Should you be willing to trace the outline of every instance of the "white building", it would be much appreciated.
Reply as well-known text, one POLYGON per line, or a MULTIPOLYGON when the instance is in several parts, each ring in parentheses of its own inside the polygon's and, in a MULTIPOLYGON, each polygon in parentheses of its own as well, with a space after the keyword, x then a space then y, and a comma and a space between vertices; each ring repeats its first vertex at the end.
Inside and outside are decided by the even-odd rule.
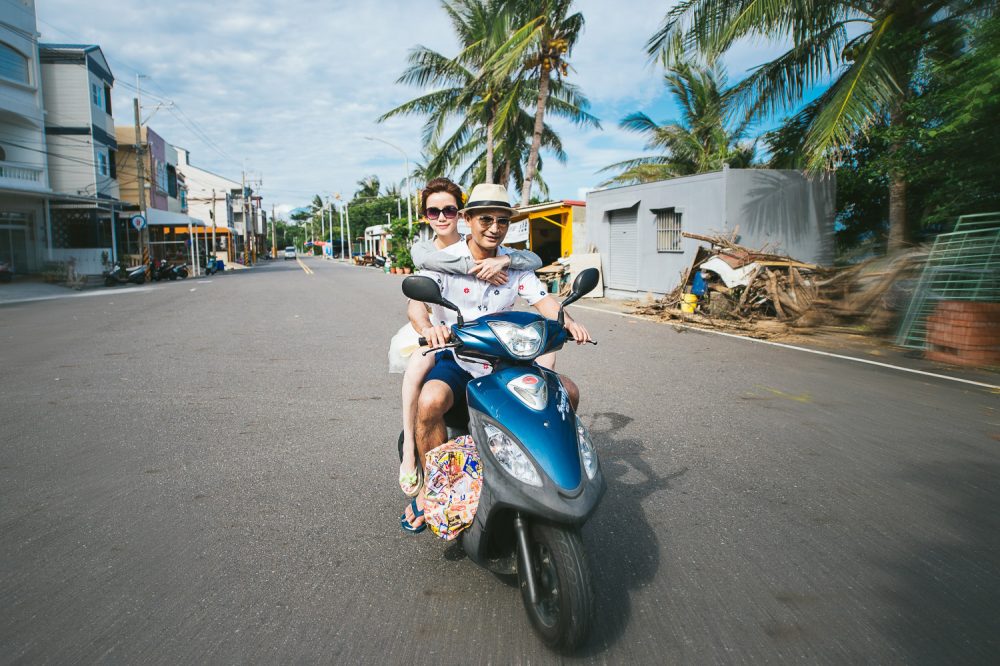
POLYGON ((38 271, 46 259, 48 232, 46 221, 47 196, 50 192, 44 126, 44 112, 35 15, 33 0, 0 0, 0 261, 11 263, 17 273, 38 271))
POLYGON ((194 166, 190 164, 190 152, 177 146, 177 168, 179 175, 183 176, 187 189, 187 210, 191 218, 199 220, 211 230, 214 226, 216 245, 216 253, 228 255, 230 262, 234 259, 234 240, 243 233, 242 226, 238 229, 236 223, 237 215, 242 222, 242 214, 240 210, 234 210, 234 200, 238 201, 237 206, 241 205, 243 199, 232 194, 241 192, 241 186, 239 182, 194 166))
POLYGON ((40 44, 40 58, 46 117, 46 145, 49 157, 49 179, 54 193, 50 208, 50 256, 59 262, 75 257, 79 273, 100 273, 115 244, 115 228, 112 221, 120 204, 116 165, 117 144, 111 103, 114 78, 100 47, 95 45, 40 44))

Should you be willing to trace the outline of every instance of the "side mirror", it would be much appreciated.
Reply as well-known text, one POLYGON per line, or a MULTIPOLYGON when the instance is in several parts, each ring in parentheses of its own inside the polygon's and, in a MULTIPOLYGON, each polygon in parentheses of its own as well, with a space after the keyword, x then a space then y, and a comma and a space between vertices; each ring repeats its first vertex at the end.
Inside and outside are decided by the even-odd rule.
POLYGON ((462 326, 464 322, 459 308, 442 296, 437 282, 429 277, 411 275, 403 279, 402 288, 404 295, 413 300, 439 305, 458 313, 458 325, 462 326))
POLYGON ((570 294, 562 303, 560 308, 558 320, 560 324, 564 324, 564 318, 563 311, 565 307, 578 300, 583 296, 593 290, 597 285, 599 281, 600 275, 597 268, 589 268, 580 272, 574 280, 570 294))

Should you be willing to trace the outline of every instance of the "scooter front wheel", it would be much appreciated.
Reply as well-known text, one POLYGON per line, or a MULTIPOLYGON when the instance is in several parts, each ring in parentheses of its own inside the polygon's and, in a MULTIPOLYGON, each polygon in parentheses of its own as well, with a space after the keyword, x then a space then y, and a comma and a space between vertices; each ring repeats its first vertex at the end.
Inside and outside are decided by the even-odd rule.
POLYGON ((538 590, 538 601, 532 604, 522 566, 518 566, 518 578, 525 608, 535 630, 549 647, 569 652, 578 647, 587 636, 593 618, 595 605, 592 579, 579 530, 573 527, 535 523, 531 525, 531 561, 538 590))

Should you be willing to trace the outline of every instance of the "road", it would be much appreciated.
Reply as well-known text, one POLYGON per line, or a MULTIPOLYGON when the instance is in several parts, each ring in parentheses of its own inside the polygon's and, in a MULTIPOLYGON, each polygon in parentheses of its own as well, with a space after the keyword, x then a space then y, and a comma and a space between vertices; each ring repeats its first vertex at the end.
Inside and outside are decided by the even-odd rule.
MULTIPOLYGON (((0 662, 25 663, 559 663, 532 634, 516 589, 470 563, 456 546, 398 528, 404 499, 395 486, 399 376, 385 373, 388 340, 405 318, 398 277, 315 259, 276 262, 248 271, 139 289, 127 286, 59 300, 0 307, 0 407, 3 435, 0 451, 0 662)), ((1000 398, 989 390, 581 309, 577 314, 601 344, 561 351, 558 366, 582 387, 581 417, 591 426, 609 484, 607 496, 583 534, 597 585, 598 622, 590 642, 571 660, 586 663, 998 663, 1000 648, 1000 398)))

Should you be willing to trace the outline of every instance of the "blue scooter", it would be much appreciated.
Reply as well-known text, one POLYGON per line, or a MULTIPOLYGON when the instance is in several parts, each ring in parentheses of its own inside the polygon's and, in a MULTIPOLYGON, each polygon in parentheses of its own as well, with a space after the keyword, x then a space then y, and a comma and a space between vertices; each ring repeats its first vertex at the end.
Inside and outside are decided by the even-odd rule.
POLYGON ((532 312, 501 312, 464 322, 458 307, 442 297, 437 282, 425 276, 405 277, 401 288, 409 299, 435 304, 459 312, 449 345, 458 355, 490 363, 494 372, 471 381, 467 386, 468 418, 467 430, 476 443, 483 466, 483 483, 478 509, 472 524, 461 534, 463 548, 472 560, 497 574, 517 575, 524 605, 536 632, 549 647, 571 652, 588 634, 595 606, 592 580, 580 533, 581 525, 591 516, 607 487, 587 428, 575 414, 557 374, 533 363, 538 356, 561 348, 569 338, 564 325, 563 309, 597 286, 598 270, 589 268, 577 276, 555 322, 532 312))

